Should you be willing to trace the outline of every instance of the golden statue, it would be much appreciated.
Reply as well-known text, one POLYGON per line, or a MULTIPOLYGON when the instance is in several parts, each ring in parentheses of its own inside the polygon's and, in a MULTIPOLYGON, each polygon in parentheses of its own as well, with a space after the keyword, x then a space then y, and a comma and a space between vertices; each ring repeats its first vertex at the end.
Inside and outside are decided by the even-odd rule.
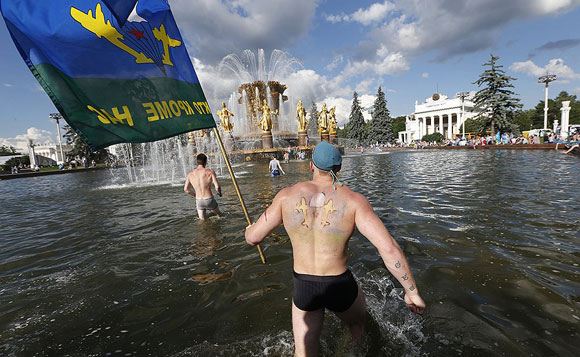
POLYGON ((298 100, 296 111, 297 118, 298 122, 298 130, 299 132, 303 132, 307 130, 308 121, 306 117, 306 111, 301 100, 298 100))
POLYGON ((231 123, 230 118, 234 116, 234 114, 230 111, 229 110, 226 105, 225 102, 222 102, 222 109, 217 112, 218 117, 220 118, 220 122, 224 132, 230 133, 233 129, 233 123, 231 123))
POLYGON ((329 134, 332 135, 336 135, 337 126, 335 110, 336 110, 336 106, 335 106, 331 108, 328 115, 328 126, 329 134))
POLYGON ((319 132, 323 132, 328 130, 328 115, 329 113, 327 109, 326 103, 323 103, 322 109, 319 113, 318 116, 318 120, 319 132))
POLYGON ((277 115, 278 111, 276 110, 271 110, 267 103, 267 100, 263 99, 263 104, 261 108, 262 112, 262 118, 259 123, 259 127, 263 132, 267 132, 271 131, 272 127, 272 115, 277 115))

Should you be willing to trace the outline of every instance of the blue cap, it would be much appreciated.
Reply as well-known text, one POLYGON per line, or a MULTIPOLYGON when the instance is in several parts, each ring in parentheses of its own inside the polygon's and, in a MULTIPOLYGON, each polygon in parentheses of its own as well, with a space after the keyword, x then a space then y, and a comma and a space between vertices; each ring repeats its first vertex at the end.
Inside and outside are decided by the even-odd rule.
POLYGON ((312 160, 315 166, 319 169, 325 171, 339 170, 342 162, 342 157, 340 152, 338 148, 331 144, 326 141, 323 141, 315 147, 312 157, 312 160))

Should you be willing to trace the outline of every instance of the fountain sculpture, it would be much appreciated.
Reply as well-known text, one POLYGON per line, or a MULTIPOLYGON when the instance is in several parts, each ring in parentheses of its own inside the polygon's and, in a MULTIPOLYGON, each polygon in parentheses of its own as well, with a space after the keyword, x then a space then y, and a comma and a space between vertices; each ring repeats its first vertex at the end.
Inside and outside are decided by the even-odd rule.
POLYGON ((271 151, 278 147, 286 147, 295 143, 297 136, 297 125, 291 116, 295 105, 295 99, 285 94, 287 86, 279 81, 292 73, 301 66, 300 62, 283 51, 273 49, 268 63, 263 49, 259 49, 256 53, 247 49, 240 54, 230 54, 223 58, 219 67, 220 71, 226 76, 233 74, 237 80, 237 87, 230 96, 227 107, 233 115, 232 122, 233 126, 232 135, 236 140, 239 150, 264 150, 271 151))
MULTIPOLYGON (((284 94, 288 87, 279 81, 287 77, 302 65, 298 60, 279 50, 272 51, 269 62, 266 63, 264 50, 260 49, 255 53, 249 50, 243 51, 241 55, 231 54, 223 58, 220 64, 220 71, 225 75, 234 74, 237 79, 237 87, 230 96, 228 102, 221 102, 221 108, 215 112, 219 119, 218 128, 222 133, 224 144, 233 159, 249 160, 255 155, 262 156, 285 150, 290 146, 298 146, 303 150, 310 150, 310 146, 323 139, 335 144, 337 129, 335 107, 328 109, 326 103, 322 104, 322 109, 317 115, 317 122, 320 138, 309 138, 307 132, 308 124, 307 113, 301 100, 284 94)), ((223 173, 223 160, 219 152, 214 132, 206 129, 155 142, 140 144, 119 144, 112 150, 117 158, 116 164, 125 167, 129 182, 181 182, 186 173, 195 165, 195 154, 201 152, 208 154, 209 166, 219 169, 218 173, 223 173)))
POLYGON ((306 110, 304 107, 301 99, 299 99, 297 104, 296 113, 298 124, 298 146, 307 146, 308 142, 307 137, 307 133, 308 123, 306 110))

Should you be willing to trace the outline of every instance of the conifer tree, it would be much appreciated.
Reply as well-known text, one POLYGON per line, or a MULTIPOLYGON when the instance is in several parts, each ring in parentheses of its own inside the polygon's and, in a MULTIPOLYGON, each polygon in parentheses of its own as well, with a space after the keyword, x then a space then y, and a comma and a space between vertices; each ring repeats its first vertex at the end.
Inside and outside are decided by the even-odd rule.
POLYGON ((370 123, 369 142, 373 143, 377 142, 381 144, 392 143, 393 141, 392 119, 388 110, 385 95, 380 86, 373 106, 372 119, 370 123))
POLYGON ((360 102, 358 98, 357 92, 353 92, 353 100, 351 108, 351 112, 349 117, 349 121, 345 128, 347 138, 355 140, 360 144, 365 143, 367 135, 367 131, 364 119, 360 102))
POLYGON ((515 111, 522 107, 512 88, 511 82, 516 79, 506 75, 502 65, 497 64, 499 57, 491 54, 490 60, 483 65, 486 69, 481 74, 478 80, 473 83, 482 88, 475 94, 474 101, 476 109, 480 111, 478 118, 482 118, 485 128, 490 127, 492 135, 495 135, 496 125, 499 130, 512 130, 514 126, 513 121, 515 111))

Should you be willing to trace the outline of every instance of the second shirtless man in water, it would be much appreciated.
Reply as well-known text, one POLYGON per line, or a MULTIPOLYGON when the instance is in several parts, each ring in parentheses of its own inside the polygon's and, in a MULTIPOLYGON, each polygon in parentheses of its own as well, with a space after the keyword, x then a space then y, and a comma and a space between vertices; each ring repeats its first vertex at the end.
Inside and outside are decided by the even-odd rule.
POLYGON ((222 195, 221 188, 214 171, 205 167, 207 163, 207 156, 204 154, 198 154, 196 158, 197 163, 197 167, 187 175, 184 187, 184 192, 187 193, 196 198, 196 208, 200 219, 203 220, 214 215, 221 215, 218 205, 213 195, 211 187, 213 183, 216 191, 221 198, 222 195))
POLYGON ((404 254, 364 196, 338 184, 336 174, 341 169, 342 156, 335 146, 324 141, 315 147, 310 168, 313 176, 311 181, 301 182, 280 191, 258 221, 246 229, 246 241, 253 245, 260 243, 273 229, 283 224, 290 238, 293 250, 294 285, 292 311, 292 319, 296 356, 316 356, 326 308, 331 311, 347 324, 356 343, 362 337, 366 313, 364 295, 347 266, 347 246, 355 228, 376 247, 386 267, 403 286, 405 293, 404 300, 410 310, 416 313, 422 313, 425 307, 404 254))

